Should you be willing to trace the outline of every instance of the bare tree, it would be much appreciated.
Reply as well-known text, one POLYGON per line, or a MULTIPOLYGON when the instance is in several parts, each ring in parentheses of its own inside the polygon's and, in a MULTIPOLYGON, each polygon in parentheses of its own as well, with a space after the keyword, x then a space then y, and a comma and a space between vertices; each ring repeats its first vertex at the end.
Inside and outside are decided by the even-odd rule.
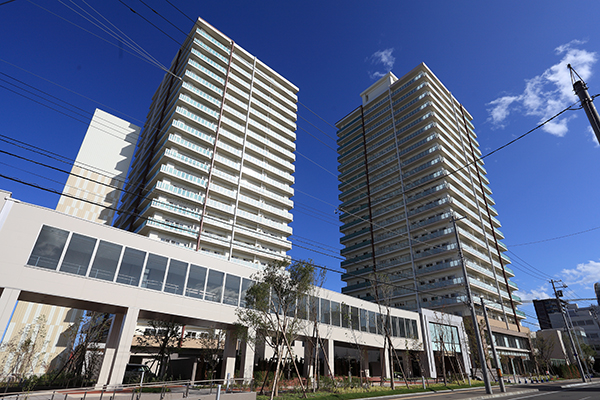
POLYGON ((532 351, 534 359, 539 366, 544 371, 549 371, 551 368, 551 362, 552 354, 554 350, 555 346, 555 342, 553 338, 545 337, 539 334, 534 337, 530 337, 530 341, 532 346, 532 351))
POLYGON ((226 336, 226 331, 210 328, 196 337, 201 347, 201 356, 204 363, 209 367, 211 381, 215 377, 214 373, 219 361, 219 357, 224 347, 226 336))
POLYGON ((152 368, 156 365, 157 371, 157 376, 162 379, 166 378, 170 362, 171 356, 179 351, 185 340, 181 335, 182 329, 182 325, 174 322, 151 320, 148 327, 143 331, 137 331, 142 335, 136 337, 136 342, 132 350, 137 353, 142 352, 148 352, 153 359, 152 368))
MULTIPOLYGON (((250 328, 246 331, 255 337, 247 337, 246 341, 262 342, 272 348, 275 355, 275 371, 271 394, 271 400, 278 395, 278 385, 282 371, 281 367, 285 359, 289 357, 299 378, 301 378, 290 343, 294 340, 306 322, 299 317, 297 306, 309 293, 315 280, 315 266, 309 261, 298 261, 291 264, 284 262, 277 262, 270 264, 252 277, 255 282, 248 290, 246 296, 247 308, 237 308, 236 313, 240 324, 250 328)), ((306 397, 306 391, 301 379, 299 379, 302 390, 306 397)))
POLYGON ((43 363, 43 358, 45 354, 43 349, 47 343, 45 339, 46 335, 46 319, 45 315, 39 315, 32 324, 24 327, 8 341, 3 344, 0 349, 2 350, 0 362, 6 372, 6 377, 11 377, 21 379, 33 374, 38 363, 43 363))

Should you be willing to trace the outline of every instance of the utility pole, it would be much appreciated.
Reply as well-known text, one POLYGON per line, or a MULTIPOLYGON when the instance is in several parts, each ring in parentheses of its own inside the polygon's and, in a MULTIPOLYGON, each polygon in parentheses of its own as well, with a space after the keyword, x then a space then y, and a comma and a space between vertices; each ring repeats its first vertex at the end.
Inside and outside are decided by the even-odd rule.
POLYGON ((487 328, 493 357, 495 363, 500 389, 503 394, 506 390, 503 379, 502 372, 501 364, 496 351, 494 340, 489 321, 486 308, 483 297, 480 298, 480 299, 487 328))
POLYGON ((581 106, 585 111, 589 121, 598 141, 600 144, 600 117, 587 90, 588 88, 586 84, 569 63, 567 66, 570 71, 573 88, 581 102, 581 106))
POLYGON ((565 287, 560 280, 554 281, 556 280, 550 280, 552 285, 555 296, 559 306, 564 323, 566 329, 570 340, 570 342, 574 357, 576 359, 581 378, 584 383, 586 382, 586 378, 584 374, 580 359, 577 352, 571 332, 568 325, 564 310, 557 291, 555 286, 555 282, 561 282, 561 287, 565 287))
MULTIPOLYGON (((484 351, 480 334, 473 300, 471 292, 466 268, 462 252, 456 224, 457 218, 456 220, 453 214, 451 219, 456 239, 457 246, 463 273, 467 297, 468 306, 470 309, 476 341, 478 349, 479 358, 482 370, 483 378, 486 390, 486 394, 493 394, 487 370, 487 366, 484 351)), ((466 217, 462 217, 461 219, 466 217)))

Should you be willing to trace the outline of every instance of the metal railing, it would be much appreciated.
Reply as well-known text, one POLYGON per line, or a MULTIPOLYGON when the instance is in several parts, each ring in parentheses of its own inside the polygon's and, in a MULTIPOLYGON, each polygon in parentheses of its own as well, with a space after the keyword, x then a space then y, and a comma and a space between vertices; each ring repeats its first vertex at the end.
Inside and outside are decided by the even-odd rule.
POLYGON ((146 400, 162 400, 168 395, 169 400, 173 400, 179 396, 184 399, 193 396, 222 393, 230 393, 254 391, 254 380, 249 378, 226 378, 200 381, 189 380, 157 382, 138 384, 123 384, 65 389, 11 392, 0 392, 0 399, 5 400, 141 400, 142 396, 146 400))

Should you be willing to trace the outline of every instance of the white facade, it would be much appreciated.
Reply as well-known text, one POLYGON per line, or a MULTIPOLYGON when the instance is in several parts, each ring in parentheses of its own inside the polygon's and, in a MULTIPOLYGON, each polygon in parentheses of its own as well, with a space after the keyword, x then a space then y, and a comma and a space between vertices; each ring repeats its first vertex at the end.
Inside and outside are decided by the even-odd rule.
POLYGON ((292 244, 287 239, 293 231, 290 227, 294 176, 297 87, 292 84, 203 20, 199 18, 156 93, 136 150, 116 226, 162 241, 214 254, 227 260, 259 266, 274 260, 284 259, 292 244))
MULTIPOLYGON (((198 327, 212 327, 229 330, 237 320, 235 310, 243 305, 244 293, 256 269, 206 254, 155 240, 105 225, 95 223, 37 206, 13 200, 8 192, 0 192, 0 253, 4 255, 0 261, 0 334, 4 335, 10 327, 12 312, 17 301, 26 301, 114 314, 115 318, 109 333, 98 384, 119 384, 122 380, 125 368, 130 358, 130 348, 140 322, 149 319, 162 319, 198 327)), ((376 304, 320 288, 314 295, 317 301, 319 329, 331 361, 335 360, 335 345, 383 351, 384 340, 377 322, 381 311, 376 304)), ((397 350, 423 349, 423 332, 419 313, 392 308, 389 312, 392 329, 392 343, 397 350)), ((233 373, 235 361, 235 341, 227 340, 224 351, 224 373, 233 373)), ((252 377, 254 351, 244 346, 241 371, 244 377, 252 377)), ((309 322, 300 337, 312 335, 312 326, 309 322)), ((381 360, 389 359, 382 353, 381 360)))
POLYGON ((97 222, 111 225, 112 223, 136 143, 141 128, 101 110, 96 109, 78 153, 77 157, 56 208, 60 212, 97 222))

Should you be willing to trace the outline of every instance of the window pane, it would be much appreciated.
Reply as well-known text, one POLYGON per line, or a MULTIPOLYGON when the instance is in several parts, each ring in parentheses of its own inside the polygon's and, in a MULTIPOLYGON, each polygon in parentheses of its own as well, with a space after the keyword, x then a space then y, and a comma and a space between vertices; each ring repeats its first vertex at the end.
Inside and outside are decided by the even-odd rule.
POLYGON ((372 333, 376 334, 377 332, 377 323, 376 318, 377 320, 377 314, 374 312, 370 311, 368 312, 369 324, 369 332, 372 333))
POLYGON ((360 328, 359 321, 359 309, 356 307, 351 307, 351 325, 352 329, 357 330, 361 329, 360 328))
POLYGON ((198 266, 191 264, 190 269, 185 295, 191 297, 202 299, 204 298, 204 290, 206 278, 207 270, 205 267, 198 266))
POLYGON ((207 285, 206 290, 205 300, 217 302, 221 302, 224 273, 214 270, 210 270, 209 272, 207 285))
POLYGON ((405 338, 407 337, 406 332, 405 322, 404 318, 400 318, 399 316, 398 320, 399 336, 400 337, 405 338))
POLYGON ((310 296, 309 311, 309 317, 311 321, 319 321, 319 301, 318 297, 310 296))
POLYGON ((64 258, 60 267, 60 271, 78 275, 85 276, 87 273, 92 254, 96 244, 97 239, 73 233, 64 258))
POLYGON ((350 307, 346 304, 342 304, 341 309, 342 309, 341 313, 342 327, 346 328, 350 328, 351 324, 350 307))
POLYGON ((122 246, 104 241, 100 241, 92 266, 89 277, 105 280, 112 281, 114 277, 119 260, 122 248, 122 246))
POLYGON ((368 331, 367 320, 368 314, 366 310, 360 309, 360 330, 366 332, 368 331))
POLYGON ((321 299, 321 323, 328 324, 330 324, 330 301, 325 299, 321 299))
POLYGON ((307 304, 307 298, 308 297, 304 296, 298 301, 298 318, 303 319, 308 319, 307 304))
POLYGON ((183 290, 185 283, 185 279, 187 274, 188 264, 177 260, 171 259, 169 264, 169 268, 165 285, 163 291, 169 293, 181 295, 183 294, 183 290))
POLYGON ((145 270, 143 275, 141 287, 159 291, 162 290, 162 287, 168 259, 164 257, 153 254, 149 254, 148 259, 145 270))
POLYGON ((251 286, 253 283, 253 281, 245 278, 243 278, 242 283, 241 293, 240 300, 240 306, 242 307, 246 307, 246 295, 248 290, 251 286))
POLYGON ((146 253, 142 251, 130 248, 126 248, 121 263, 116 282, 134 286, 138 286, 139 284, 141 273, 143 269, 146 253))
POLYGON ((340 321, 340 304, 336 302, 331 302, 331 324, 334 326, 341 326, 340 321))
POLYGON ((69 232, 59 229, 43 225, 27 264, 30 265, 54 270, 57 268, 59 260, 69 234, 69 232))
POLYGON ((417 321, 415 320, 410 320, 411 324, 411 337, 415 339, 418 339, 419 335, 418 336, 417 321))
POLYGON ((398 337, 397 321, 397 317, 391 317, 392 336, 397 337, 398 337))
POLYGON ((223 303, 225 304, 237 306, 239 297, 240 289, 240 285, 241 279, 240 277, 228 274, 225 281, 225 287, 223 299, 223 303))

